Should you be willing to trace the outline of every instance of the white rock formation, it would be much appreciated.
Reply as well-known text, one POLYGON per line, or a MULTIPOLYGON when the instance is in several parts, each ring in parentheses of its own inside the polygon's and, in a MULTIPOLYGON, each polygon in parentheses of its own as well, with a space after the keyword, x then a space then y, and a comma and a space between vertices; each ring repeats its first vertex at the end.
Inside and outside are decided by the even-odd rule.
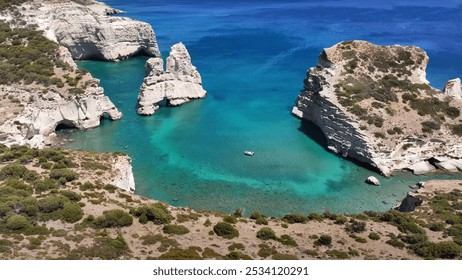
POLYGON ((36 0, 28 2, 18 9, 23 15, 25 22, 37 25, 39 29, 44 30, 46 37, 68 48, 74 59, 99 59, 111 61, 120 60, 141 53, 159 58, 160 54, 153 29, 148 23, 138 21, 124 17, 110 15, 122 12, 96 1, 89 1, 89 5, 84 5, 71 1, 50 1, 36 0))
MULTIPOLYGON (((447 159, 438 162, 438 168, 453 171, 458 167, 452 162, 462 158, 462 145, 459 138, 450 128, 459 125, 462 120, 461 116, 446 117, 443 122, 429 113, 418 114, 418 110, 402 97, 405 92, 414 99, 436 98, 441 102, 445 102, 455 110, 462 111, 460 80, 451 80, 446 87, 446 95, 429 86, 425 73, 428 57, 424 51, 416 47, 390 46, 379 46, 363 41, 341 42, 324 50, 319 57, 318 66, 309 69, 304 84, 304 88, 298 98, 292 112, 297 117, 315 124, 326 137, 328 149, 343 156, 360 161, 378 169, 383 174, 387 176, 394 171, 408 169, 420 174, 431 172, 437 169, 430 163, 432 158, 439 156, 447 159), (440 128, 429 132, 423 129, 423 122, 435 123, 440 122, 440 128), (381 120, 376 125, 375 120, 381 120)), ((443 116, 448 113, 442 110, 438 114, 443 116)))
POLYGON ((94 79, 93 84, 87 88, 85 93, 81 95, 76 95, 69 98, 64 98, 58 93, 51 91, 39 94, 30 90, 19 89, 13 86, 0 86, 0 93, 13 96, 19 100, 24 107, 22 111, 15 117, 9 119, 0 125, 0 143, 8 145, 18 144, 41 148, 50 143, 48 137, 53 137, 56 129, 60 124, 70 128, 87 129, 99 126, 101 117, 107 117, 113 120, 121 119, 122 115, 108 97, 104 95, 102 88, 98 86, 98 80, 94 79))
POLYGON ((135 191, 135 182, 131 162, 131 158, 127 156, 120 156, 116 158, 116 159, 113 165, 116 171, 115 178, 113 182, 114 185, 122 189, 132 193, 135 191))
POLYGON ((462 99, 462 89, 461 82, 460 78, 458 78, 451 80, 447 81, 447 82, 444 89, 444 93, 449 96, 454 97, 458 99, 462 99))
POLYGON ((138 106, 137 113, 143 115, 152 115, 160 107, 159 102, 166 101, 168 106, 177 106, 190 101, 192 99, 203 98, 207 92, 203 89, 201 77, 196 68, 192 65, 190 56, 186 48, 181 42, 171 47, 170 54, 166 61, 166 70, 164 70, 164 64, 162 58, 152 58, 147 61, 146 66, 146 76, 140 90, 138 98, 138 106))
POLYGON ((435 166, 434 166, 427 161, 421 161, 411 165, 406 168, 407 169, 411 170, 415 175, 420 175, 429 173, 435 170, 436 169, 435 166))
POLYGON ((366 183, 373 185, 378 186, 380 185, 380 181, 374 176, 370 176, 366 179, 366 183))

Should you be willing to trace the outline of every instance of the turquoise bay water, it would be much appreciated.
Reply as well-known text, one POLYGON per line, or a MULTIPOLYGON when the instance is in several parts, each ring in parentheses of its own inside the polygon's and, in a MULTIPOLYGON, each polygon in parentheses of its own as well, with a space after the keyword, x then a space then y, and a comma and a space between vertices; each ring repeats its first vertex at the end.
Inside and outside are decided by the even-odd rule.
POLYGON ((140 57, 117 63, 83 61, 78 64, 100 79, 107 94, 124 114, 124 119, 115 122, 105 121, 101 127, 85 132, 76 132, 71 135, 76 141, 67 145, 72 148, 102 151, 124 151, 133 158, 137 193, 180 206, 187 206, 197 209, 232 211, 238 207, 244 208, 247 214, 254 210, 277 216, 290 212, 330 211, 355 213, 367 210, 384 210, 389 208, 408 191, 407 185, 431 177, 417 177, 404 173, 388 179, 381 178, 382 187, 372 187, 364 184, 365 178, 373 173, 326 151, 316 138, 320 136, 316 129, 309 128, 312 139, 300 130, 300 121, 290 116, 290 110, 302 86, 306 70, 315 64, 320 50, 344 39, 364 39, 383 44, 415 44, 427 50, 431 58, 428 77, 432 84, 441 88, 446 80, 460 75, 462 60, 461 35, 449 33, 460 24, 461 9, 446 1, 447 7, 425 7, 431 4, 422 1, 420 7, 394 7, 398 2, 384 1, 379 7, 362 1, 294 1, 290 2, 274 1, 157 1, 138 0, 129 2, 113 0, 107 4, 127 11, 127 16, 150 22, 154 27, 162 54, 166 56, 171 45, 181 40, 185 43, 202 77, 204 86, 208 93, 207 98, 175 108, 163 108, 152 117, 140 117, 135 113, 137 93, 144 75, 144 64, 147 58, 140 57), (243 150, 255 150, 255 157, 243 156, 243 150))

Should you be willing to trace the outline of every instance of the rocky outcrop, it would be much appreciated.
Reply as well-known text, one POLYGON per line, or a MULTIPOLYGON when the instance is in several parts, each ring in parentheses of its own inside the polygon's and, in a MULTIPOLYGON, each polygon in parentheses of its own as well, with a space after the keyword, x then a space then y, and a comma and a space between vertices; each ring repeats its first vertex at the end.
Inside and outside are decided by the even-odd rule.
POLYGON ((50 139, 59 125, 68 128, 87 129, 99 126, 101 118, 105 117, 115 120, 120 119, 122 115, 108 97, 104 95, 102 88, 98 86, 98 80, 95 79, 91 85, 87 88, 84 94, 65 98, 53 91, 45 93, 38 94, 32 90, 19 89, 13 86, 1 86, 0 91, 3 96, 13 96, 23 108, 14 117, 10 118, 0 125, 0 143, 8 145, 16 144, 27 145, 40 148, 50 144, 50 139))
POLYGON ((161 106, 158 104, 165 101, 167 106, 178 106, 184 103, 188 102, 192 99, 203 98, 207 92, 203 89, 201 77, 196 68, 192 65, 190 56, 186 48, 181 42, 171 47, 170 54, 166 61, 166 70, 164 70, 164 61, 160 58, 152 58, 147 61, 146 66, 146 76, 140 90, 138 98, 138 106, 137 113, 143 115, 152 115, 161 106))
POLYGON ((129 192, 134 193, 135 189, 135 182, 131 162, 131 158, 127 156, 120 156, 115 159, 113 166, 116 172, 115 177, 113 184, 119 188, 129 192))
POLYGON ((447 95, 458 99, 462 99, 462 89, 461 82, 460 78, 455 78, 457 79, 449 80, 446 84, 444 90, 445 95, 447 95))
POLYGON ((122 12, 97 1, 89 1, 86 5, 70 1, 52 1, 34 0, 22 5, 19 10, 22 14, 25 21, 32 25, 37 25, 39 29, 44 30, 47 37, 67 48, 74 59, 98 59, 112 61, 124 59, 139 54, 145 54, 151 56, 159 57, 160 55, 153 29, 148 23, 137 21, 129 18, 110 15, 122 12))
POLYGON ((460 169, 457 164, 462 155, 462 146, 459 138, 462 134, 460 111, 462 107, 460 96, 460 84, 457 79, 449 82, 444 93, 429 86, 425 73, 428 57, 424 51, 416 47, 392 46, 379 46, 363 41, 351 41, 340 43, 324 50, 319 57, 318 66, 309 69, 304 84, 304 88, 298 98, 292 113, 303 120, 312 122, 319 127, 326 137, 328 149, 345 157, 351 158, 367 164, 377 169, 386 176, 397 170, 408 169, 420 174, 431 172, 437 168, 448 170, 460 169), (445 160, 434 160, 438 158, 445 160))

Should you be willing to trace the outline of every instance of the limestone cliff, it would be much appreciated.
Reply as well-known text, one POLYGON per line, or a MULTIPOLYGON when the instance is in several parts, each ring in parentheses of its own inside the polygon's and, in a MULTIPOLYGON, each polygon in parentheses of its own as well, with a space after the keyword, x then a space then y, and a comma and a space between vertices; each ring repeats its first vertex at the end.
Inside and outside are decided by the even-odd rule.
POLYGON ((196 68, 192 65, 190 56, 186 48, 181 42, 171 47, 170 54, 166 61, 166 70, 164 70, 164 61, 160 58, 152 58, 147 61, 146 66, 146 76, 140 90, 138 98, 138 114, 145 115, 152 115, 159 107, 159 103, 165 100, 169 106, 177 106, 190 101, 192 99, 203 98, 207 92, 203 89, 201 77, 196 68))
MULTIPOLYGON (((15 86, 0 86, 1 97, 6 100, 10 99, 18 109, 1 123, 0 128, 0 143, 8 145, 18 144, 41 148, 51 143, 49 139, 54 137, 56 128, 60 125, 68 128, 87 129, 99 126, 101 118, 107 117, 113 120, 120 119, 122 115, 108 97, 104 95, 102 88, 98 86, 99 81, 93 78, 83 94, 71 96, 66 98, 56 92, 51 90, 46 93, 39 93, 33 89, 22 89, 15 86)), ((3 108, 0 111, 5 112, 13 109, 13 107, 3 108)))
POLYGON ((119 156, 115 158, 115 159, 112 165, 115 170, 115 175, 114 179, 112 183, 119 188, 132 193, 135 191, 135 184, 134 175, 132 170, 131 159, 129 156, 119 156))
POLYGON ((36 25, 40 30, 44 30, 46 37, 69 49, 73 59, 99 59, 113 61, 124 59, 137 54, 144 54, 158 57, 160 54, 153 29, 148 23, 142 22, 125 17, 111 16, 122 12, 106 5, 93 0, 76 2, 72 1, 42 0, 26 1, 18 10, 22 15, 24 21, 31 25, 36 25))
POLYGON ((319 57, 318 66, 309 69, 304 84, 304 88, 298 98, 292 112, 299 118, 312 122, 320 128, 326 137, 329 150, 370 165, 381 171, 386 176, 397 170, 408 169, 417 174, 429 173, 437 168, 449 171, 462 170, 462 146, 459 138, 462 134, 460 111, 462 107, 460 80, 456 79, 448 82, 445 93, 430 87, 425 74, 428 57, 424 51, 416 47, 392 46, 380 46, 362 41, 342 42, 324 50, 319 57))
POLYGON ((114 120, 120 119, 122 115, 108 97, 104 95, 104 90, 99 85, 99 80, 95 79, 88 73, 77 68, 66 48, 57 46, 56 58, 65 68, 54 67, 54 73, 51 79, 55 84, 44 85, 35 83, 29 84, 22 82, 11 84, 0 85, 0 99, 2 100, 0 108, 0 143, 8 145, 25 145, 41 148, 50 144, 55 135, 55 130, 61 125, 68 128, 87 129, 99 126, 101 118, 105 117, 114 120))

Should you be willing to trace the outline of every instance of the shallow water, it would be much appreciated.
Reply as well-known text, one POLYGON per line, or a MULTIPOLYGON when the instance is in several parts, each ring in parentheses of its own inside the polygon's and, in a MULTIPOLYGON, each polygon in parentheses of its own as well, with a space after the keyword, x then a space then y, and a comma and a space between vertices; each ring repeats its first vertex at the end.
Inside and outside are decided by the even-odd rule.
POLYGON ((135 112, 137 93, 143 78, 146 58, 140 57, 117 63, 83 61, 78 64, 100 79, 108 95, 124 114, 124 119, 115 122, 107 121, 100 127, 89 131, 73 133, 71 137, 77 139, 68 147, 104 151, 124 151, 132 157, 136 181, 136 192, 175 205, 203 209, 231 211, 238 207, 244 208, 247 214, 254 210, 277 216, 290 212, 330 211, 356 213, 365 210, 384 210, 390 208, 409 190, 407 185, 430 178, 401 174, 389 179, 381 178, 382 187, 367 186, 364 181, 372 172, 327 152, 315 138, 323 138, 315 128, 308 128, 312 139, 300 130, 300 122, 289 114, 302 85, 306 70, 315 65, 319 51, 342 40, 362 39, 381 44, 396 44, 417 45, 427 50, 430 60, 428 78, 434 86, 442 88, 446 79, 460 76, 462 61, 462 36, 451 31, 460 29, 461 7, 455 8, 455 2, 433 3, 426 1, 412 1, 416 7, 392 7, 403 1, 381 1, 379 5, 364 1, 193 1, 129 1, 111 0, 106 3, 127 11, 127 16, 150 22, 154 27, 162 54, 166 56, 171 45, 181 40, 185 43, 203 79, 204 88, 208 91, 207 98, 175 108, 163 108, 152 117, 139 117, 135 112), (247 157, 242 154, 244 150, 255 150, 255 156, 247 157))

